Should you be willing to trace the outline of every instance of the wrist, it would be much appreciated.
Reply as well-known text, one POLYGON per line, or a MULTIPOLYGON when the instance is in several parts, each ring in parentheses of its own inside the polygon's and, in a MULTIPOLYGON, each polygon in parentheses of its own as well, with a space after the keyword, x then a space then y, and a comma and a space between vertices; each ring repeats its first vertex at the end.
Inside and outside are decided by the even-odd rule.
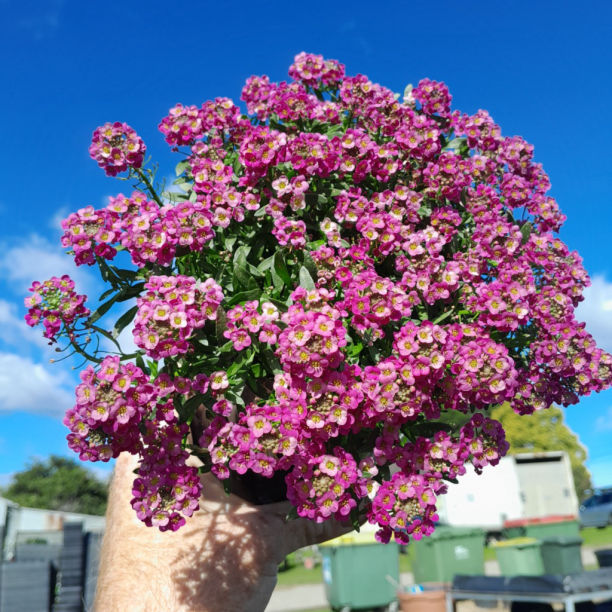
POLYGON ((109 496, 106 531, 103 543, 95 607, 98 612, 120 610, 214 612, 263 610, 275 586, 277 568, 285 551, 276 537, 260 538, 262 532, 282 534, 274 523, 282 520, 276 514, 265 515, 244 504, 237 503, 211 487, 203 508, 196 512, 187 525, 175 532, 163 532, 146 526, 138 520, 130 505, 132 483, 137 462, 135 457, 124 454, 118 458, 109 496))

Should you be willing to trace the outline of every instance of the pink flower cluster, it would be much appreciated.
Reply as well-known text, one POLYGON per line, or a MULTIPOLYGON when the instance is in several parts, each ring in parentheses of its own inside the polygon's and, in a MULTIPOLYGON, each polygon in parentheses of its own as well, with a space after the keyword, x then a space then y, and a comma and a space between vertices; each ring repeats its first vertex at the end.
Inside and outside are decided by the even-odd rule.
POLYGON ((206 102, 199 110, 196 106, 185 106, 178 104, 170 110, 169 115, 162 120, 159 126, 160 131, 164 134, 167 142, 172 145, 184 145, 189 144, 205 135, 209 131, 214 129, 223 132, 237 126, 241 118, 240 110, 229 98, 217 98, 213 101, 206 102))
POLYGON ((64 327, 69 336, 74 334, 74 328, 78 320, 87 318, 91 312, 84 305, 87 296, 74 292, 75 283, 68 275, 64 275, 60 278, 53 277, 43 282, 35 281, 29 290, 33 294, 25 299, 25 305, 28 309, 25 319, 29 326, 34 327, 42 322, 45 329, 43 336, 53 342, 64 327))
POLYGON ((124 247, 131 255, 133 263, 141 267, 154 263, 169 265, 176 256, 177 249, 184 248, 191 251, 198 251, 214 237, 213 216, 209 207, 197 202, 186 202, 160 207, 140 192, 136 192, 129 198, 121 194, 111 198, 107 207, 98 211, 89 206, 70 214, 62 223, 63 231, 62 246, 73 249, 76 265, 94 265, 97 257, 112 260, 117 254, 117 245, 124 247))
POLYGON ((135 343, 154 359, 159 359, 189 352, 194 349, 189 341, 194 333, 205 325, 206 321, 216 319, 218 308, 224 297, 220 286, 212 279, 201 282, 192 277, 177 275, 173 276, 151 276, 144 287, 147 291, 137 300, 138 309, 133 334, 135 343))
POLYGON ((118 356, 109 356, 102 361, 97 371, 91 365, 80 373, 81 382, 76 389, 76 405, 67 412, 64 422, 71 432, 68 436, 68 444, 71 449, 78 453, 81 459, 93 461, 107 461, 125 451, 138 452, 141 447, 139 425, 146 414, 154 407, 157 397, 155 389, 143 371, 132 363, 121 364, 118 356))
POLYGON ((234 422, 227 419, 235 412, 236 406, 221 396, 214 404, 215 410, 219 416, 211 424, 200 439, 200 445, 209 450, 212 462, 212 471, 220 479, 229 478, 230 470, 242 475, 248 470, 270 478, 275 470, 288 468, 291 464, 290 459, 296 451, 297 441, 296 423, 287 415, 281 414, 277 407, 269 405, 259 406, 250 403, 234 422))
POLYGON ((336 60, 325 60, 322 56, 301 52, 295 58, 294 62, 289 69, 289 75, 295 80, 314 87, 321 83, 325 85, 336 85, 343 79, 345 72, 345 67, 336 60))
POLYGON ((279 335, 277 353, 285 371, 299 377, 321 378, 324 372, 334 370, 345 360, 341 349, 347 344, 346 331, 342 319, 342 312, 328 304, 334 295, 324 289, 308 292, 301 287, 292 292, 292 298, 295 302, 281 317, 286 326, 279 335))
POLYGON ((264 344, 275 345, 280 329, 276 323, 280 315, 277 307, 270 302, 264 302, 260 305, 258 301, 254 300, 230 309, 226 314, 227 318, 227 328, 223 333, 224 337, 232 341, 234 350, 240 351, 252 345, 252 336, 256 336, 259 342, 264 344))
POLYGON ((152 419, 148 419, 143 423, 144 433, 142 437, 143 447, 141 454, 142 458, 132 490, 133 496, 131 504, 138 518, 148 526, 158 527, 160 531, 175 531, 185 524, 185 518, 190 516, 198 509, 202 487, 197 468, 185 463, 190 455, 182 446, 182 442, 189 432, 189 426, 185 423, 178 424, 172 401, 170 400, 164 405, 158 407, 152 419))
MULTIPOLYGON (((288 497, 301 516, 317 521, 366 513, 384 542, 393 535, 402 542, 431 533, 437 520, 436 498, 447 490, 444 481, 462 475, 468 462, 478 470, 497 463, 508 448, 501 425, 482 415, 504 401, 520 413, 576 403, 580 396, 611 386, 612 357, 600 349, 573 314, 589 281, 580 259, 555 236, 565 219, 548 193, 549 179, 533 157, 533 147, 518 137, 505 137, 485 110, 469 115, 451 109, 451 95, 443 83, 424 79, 402 99, 362 75, 346 76, 340 63, 301 52, 289 71, 295 82, 275 84, 266 77, 249 77, 241 95, 252 117, 243 116, 230 99, 218 98, 199 107, 176 105, 159 126, 171 147, 187 147, 177 180, 182 193, 167 205, 145 184, 151 195, 116 196, 104 209, 83 208, 64 221, 63 245, 73 249, 78 265, 114 258, 120 247, 128 251, 147 283, 139 299, 134 332, 136 343, 151 359, 166 359, 151 383, 138 367, 105 360, 99 370, 87 369, 68 420, 71 446, 85 459, 105 459, 127 449, 143 457, 132 504, 142 520, 161 529, 176 529, 197 506, 200 485, 183 449, 190 413, 177 418, 173 408, 201 401, 209 419, 199 441, 218 479, 250 471, 265 477, 284 471, 288 497), (401 470, 387 477, 391 465, 401 470)), ((140 166, 145 147, 127 126, 116 124, 97 131, 92 153, 109 174, 140 166)))
POLYGON ((361 498, 366 490, 363 476, 353 456, 339 446, 334 446, 330 453, 299 455, 293 463, 293 470, 287 475, 288 498, 294 505, 301 516, 317 522, 321 522, 331 517, 346 521, 353 509, 358 505, 353 491, 359 491, 361 498))
POLYGON ((141 167, 146 153, 146 147, 143 141, 131 127, 124 123, 117 122, 113 123, 107 123, 95 129, 89 151, 90 155, 106 173, 109 176, 114 176, 131 168, 137 169, 141 167))
POLYGON ((141 455, 141 462, 134 483, 132 505, 137 515, 146 525, 158 527, 161 531, 178 529, 199 506, 198 502, 201 492, 201 484, 196 467, 186 464, 189 454, 182 446, 189 429, 185 423, 179 423, 172 397, 185 396, 197 391, 205 392, 209 381, 202 375, 191 381, 162 374, 152 383, 144 372, 133 363, 121 364, 118 357, 106 357, 96 370, 90 366, 80 373, 81 383, 76 389, 76 405, 67 412, 64 422, 72 432, 68 435, 68 445, 85 461, 107 461, 123 452, 141 455))

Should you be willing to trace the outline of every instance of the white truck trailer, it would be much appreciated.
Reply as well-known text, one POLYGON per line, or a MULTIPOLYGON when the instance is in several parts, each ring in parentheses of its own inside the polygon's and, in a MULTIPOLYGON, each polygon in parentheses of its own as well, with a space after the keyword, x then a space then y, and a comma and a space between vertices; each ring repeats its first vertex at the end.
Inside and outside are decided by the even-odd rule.
POLYGON ((459 478, 457 484, 448 484, 448 494, 439 497, 438 504, 440 523, 459 527, 480 527, 492 534, 501 532, 505 521, 510 520, 538 518, 552 515, 577 516, 579 504, 575 491, 573 476, 568 455, 562 451, 527 453, 503 457, 497 466, 487 466, 479 476, 470 468, 467 473, 459 478))

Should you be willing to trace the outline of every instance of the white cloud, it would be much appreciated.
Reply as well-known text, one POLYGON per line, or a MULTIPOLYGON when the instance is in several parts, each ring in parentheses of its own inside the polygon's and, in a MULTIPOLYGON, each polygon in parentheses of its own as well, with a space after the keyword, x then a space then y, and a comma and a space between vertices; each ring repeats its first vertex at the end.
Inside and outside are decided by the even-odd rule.
POLYGON ((595 421, 595 428, 597 432, 608 431, 612 430, 612 406, 607 409, 605 414, 598 417, 595 421))
POLYGON ((600 347, 612 352, 612 283, 608 282, 603 275, 598 275, 592 278, 592 284, 584 292, 585 299, 579 306, 576 311, 576 319, 586 322, 587 331, 592 334, 594 338, 600 347))
POLYGON ((67 206, 63 206, 54 213, 49 222, 49 227, 54 230, 57 230, 63 233, 61 222, 68 217, 71 212, 67 206))
POLYGON ((96 278, 83 267, 77 268, 71 257, 64 253, 60 244, 54 244, 37 234, 32 234, 20 243, 10 246, 2 245, 2 255, 0 259, 0 270, 4 280, 8 282, 25 297, 28 288, 34 280, 45 280, 53 276, 61 276, 68 273, 75 281, 77 293, 91 292, 96 278))
POLYGON ((75 403, 72 389, 72 382, 66 372, 58 368, 54 370, 42 364, 11 353, 0 353, 0 411, 21 411, 46 415, 54 417, 60 416, 75 403))
POLYGON ((27 34, 31 36, 36 40, 41 40, 55 35, 61 25, 60 17, 63 11, 65 0, 49 0, 41 6, 38 2, 33 6, 26 4, 21 16, 15 20, 16 26, 27 34))
POLYGON ((18 316, 16 304, 0 299, 0 319, 1 341, 15 347, 23 347, 23 342, 31 343, 42 349, 48 349, 48 341, 42 336, 42 331, 33 329, 28 326, 23 318, 18 316))

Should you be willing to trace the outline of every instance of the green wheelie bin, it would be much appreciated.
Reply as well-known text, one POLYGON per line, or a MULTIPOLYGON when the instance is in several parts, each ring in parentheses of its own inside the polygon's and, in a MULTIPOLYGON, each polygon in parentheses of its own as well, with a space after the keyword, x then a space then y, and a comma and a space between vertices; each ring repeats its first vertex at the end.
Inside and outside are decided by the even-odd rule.
POLYGON ((397 586, 399 582, 399 552, 397 543, 382 544, 375 541, 373 531, 349 534, 322 544, 319 548, 322 558, 323 579, 327 598, 332 610, 365 610, 395 605, 397 586))

